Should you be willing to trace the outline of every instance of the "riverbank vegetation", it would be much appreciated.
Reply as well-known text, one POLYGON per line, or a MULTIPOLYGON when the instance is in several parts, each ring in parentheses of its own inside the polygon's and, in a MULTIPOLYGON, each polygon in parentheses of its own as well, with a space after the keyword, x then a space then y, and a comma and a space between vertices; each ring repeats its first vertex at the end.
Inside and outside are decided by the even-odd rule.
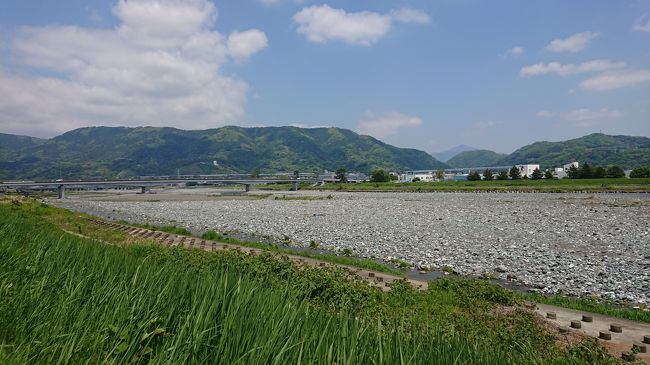
POLYGON ((445 279, 432 282, 427 291, 417 291, 403 282, 396 283, 390 292, 381 292, 360 281, 351 280, 342 269, 298 267, 286 260, 269 255, 251 256, 235 252, 214 253, 158 246, 117 232, 111 232, 70 212, 66 213, 33 200, 23 199, 0 199, 0 353, 0 363, 22 364, 79 363, 227 363, 447 364, 454 363, 493 364, 610 364, 616 363, 594 340, 586 340, 566 346, 530 312, 519 308, 514 293, 480 280, 445 279))
POLYGON ((547 192, 644 192, 650 191, 650 178, 637 178, 633 179, 623 178, 605 178, 601 179, 546 179, 534 180, 530 179, 479 181, 454 181, 397 183, 393 182, 379 183, 349 183, 345 184, 337 183, 324 185, 307 189, 343 191, 393 191, 416 192, 547 192))

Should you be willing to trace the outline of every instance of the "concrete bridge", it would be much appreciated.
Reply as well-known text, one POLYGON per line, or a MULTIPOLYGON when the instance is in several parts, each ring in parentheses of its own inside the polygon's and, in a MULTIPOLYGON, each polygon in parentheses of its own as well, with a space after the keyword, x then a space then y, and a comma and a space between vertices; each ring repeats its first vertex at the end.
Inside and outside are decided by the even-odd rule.
POLYGON ((0 189, 7 188, 57 189, 59 199, 65 198, 65 194, 66 188, 93 187, 131 187, 140 188, 142 193, 145 193, 149 188, 154 187, 189 183, 204 184, 227 185, 243 185, 246 192, 249 192, 252 185, 275 183, 291 183, 291 191, 296 191, 300 182, 316 183, 317 179, 280 179, 258 178, 239 179, 209 178, 171 178, 169 179, 140 179, 92 180, 24 181, 8 181, 0 183, 0 189))

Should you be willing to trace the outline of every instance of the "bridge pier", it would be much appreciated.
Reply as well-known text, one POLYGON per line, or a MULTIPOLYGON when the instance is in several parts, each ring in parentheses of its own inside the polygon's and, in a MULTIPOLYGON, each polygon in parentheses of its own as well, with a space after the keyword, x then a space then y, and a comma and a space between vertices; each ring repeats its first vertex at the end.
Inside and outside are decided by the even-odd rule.
POLYGON ((245 192, 250 192, 251 186, 251 184, 244 184, 245 190, 245 192))
POLYGON ((291 191, 297 191, 298 189, 298 182, 296 181, 292 181, 291 186, 290 192, 291 191))
POLYGON ((65 199, 65 186, 63 185, 59 185, 57 189, 58 191, 58 199, 65 199))

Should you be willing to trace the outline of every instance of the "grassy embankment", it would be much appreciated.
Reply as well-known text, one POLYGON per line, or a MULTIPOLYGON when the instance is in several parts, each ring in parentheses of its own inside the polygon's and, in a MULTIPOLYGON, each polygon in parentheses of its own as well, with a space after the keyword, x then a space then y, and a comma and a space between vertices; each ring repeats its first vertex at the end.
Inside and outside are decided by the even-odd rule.
POLYGON ((425 293, 397 283, 389 294, 370 288, 365 283, 352 280, 341 270, 300 267, 271 255, 249 256, 235 252, 214 253, 157 246, 92 224, 75 214, 28 200, 1 200, 0 205, 0 309, 0 363, 22 364, 81 363, 217 363, 430 364, 470 363, 477 364, 615 364, 613 360, 591 339, 569 347, 557 346, 555 336, 545 331, 531 313, 511 307, 517 300, 512 293, 483 281, 454 279, 435 281, 425 293))
POLYGON ((608 303, 591 299, 570 297, 566 297, 558 295, 550 296, 545 296, 537 294, 531 295, 523 294, 519 296, 527 300, 562 307, 600 314, 620 318, 650 323, 650 311, 627 307, 614 303, 608 303))
MULTIPOLYGON (((608 303, 594 299, 586 298, 569 297, 558 295, 548 296, 537 294, 529 294, 517 293, 518 297, 524 300, 554 305, 567 308, 602 314, 614 317, 640 321, 650 323, 650 311, 623 306, 615 303, 608 303)), ((202 235, 202 238, 262 249, 277 253, 300 255, 334 263, 358 267, 398 275, 404 275, 399 270, 372 260, 346 256, 340 256, 332 254, 314 254, 286 249, 274 245, 256 242, 243 241, 227 237, 220 233, 211 230, 202 235)), ((184 228, 175 226, 156 226, 148 224, 135 224, 123 221, 121 223, 159 231, 192 236, 191 232, 184 228)), ((409 267, 405 263, 396 261, 396 265, 402 267, 409 267)))
MULTIPOLYGON (((383 272, 399 276, 404 276, 401 271, 393 267, 386 265, 374 260, 343 255, 316 253, 305 251, 294 250, 273 244, 243 240, 229 237, 227 233, 221 233, 213 230, 209 230, 200 236, 200 238, 243 246, 262 249, 270 252, 312 258, 337 264, 353 266, 360 268, 383 272)), ((185 228, 176 226, 157 226, 149 224, 139 224, 121 220, 119 223, 136 227, 176 234, 190 236, 194 236, 190 231, 185 228)), ((291 242, 289 237, 285 237, 283 244, 289 245, 291 242)), ((312 240, 313 248, 318 248, 319 244, 312 240)))
POLYGON ((513 191, 522 192, 650 192, 650 179, 646 178, 631 179, 621 178, 619 179, 580 179, 526 180, 462 181, 427 182, 401 183, 366 183, 328 184, 313 188, 307 187, 303 189, 331 190, 340 191, 393 191, 416 192, 452 192, 473 191, 496 192, 509 192, 513 191))

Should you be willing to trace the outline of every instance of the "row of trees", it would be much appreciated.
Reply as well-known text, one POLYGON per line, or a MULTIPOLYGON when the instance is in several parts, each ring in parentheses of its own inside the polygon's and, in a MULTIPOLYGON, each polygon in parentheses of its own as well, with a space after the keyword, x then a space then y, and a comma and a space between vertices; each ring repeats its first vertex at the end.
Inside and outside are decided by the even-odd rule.
MULTIPOLYGON (((468 175, 467 179, 470 181, 476 181, 483 180, 487 181, 496 180, 506 180, 510 179, 512 180, 525 179, 529 178, 526 175, 522 176, 519 169, 515 166, 514 166, 508 170, 493 171, 490 169, 485 170, 482 175, 477 171, 472 172, 468 175)), ((544 178, 551 179, 554 177, 553 173, 549 170, 543 173, 540 169, 535 169, 531 175, 531 179, 537 180, 544 178)))
MULTIPOLYGON (((591 166, 586 163, 579 168, 572 166, 567 173, 567 177, 574 179, 597 178, 620 178, 625 177, 625 172, 621 167, 614 165, 605 168, 598 166, 591 166)), ((487 168, 482 175, 477 171, 470 173, 467 178, 470 181, 487 180, 485 181, 496 180, 509 180, 528 179, 527 175, 522 176, 519 169, 515 166, 507 170, 502 170, 495 172, 487 168)), ((550 169, 543 172, 536 168, 531 174, 530 179, 534 180, 545 179, 553 179, 555 175, 550 169)), ((650 169, 646 168, 636 168, 629 177, 650 177, 650 169)))
POLYGON ((633 169, 630 174, 630 178, 650 178, 650 167, 638 167, 634 169, 633 169))
MULTIPOLYGON (((567 173, 567 177, 573 179, 600 178, 620 178, 625 177, 625 172, 620 166, 612 165, 605 168, 598 166, 592 166, 586 163, 579 168, 572 166, 567 173)), ((494 171, 490 169, 484 170, 482 174, 477 171, 471 172, 467 178, 470 181, 476 181, 483 180, 487 181, 496 180, 509 180, 528 179, 527 175, 522 176, 520 170, 515 166, 507 170, 494 171)), ((382 169, 374 169, 370 179, 371 182, 388 182, 393 180, 397 180, 397 176, 391 174, 382 169)), ((530 179, 535 180, 556 178, 554 174, 550 169, 543 172, 539 169, 535 169, 531 174, 530 179)), ((650 167, 636 167, 630 174, 631 178, 645 178, 650 177, 650 167)), ((336 177, 342 182, 347 182, 346 173, 346 168, 339 168, 336 172, 336 177)), ((444 179, 444 170, 438 170, 435 176, 439 179, 444 179)))
POLYGON ((587 163, 578 168, 572 165, 568 171, 567 176, 572 179, 577 179, 606 178, 620 178, 625 177, 625 173, 623 169, 616 165, 612 165, 606 168, 599 166, 592 166, 587 163))
POLYGON ((399 179, 398 178, 397 176, 389 173, 382 169, 376 169, 372 171, 372 172, 370 180, 372 182, 387 182, 395 180, 399 179))

